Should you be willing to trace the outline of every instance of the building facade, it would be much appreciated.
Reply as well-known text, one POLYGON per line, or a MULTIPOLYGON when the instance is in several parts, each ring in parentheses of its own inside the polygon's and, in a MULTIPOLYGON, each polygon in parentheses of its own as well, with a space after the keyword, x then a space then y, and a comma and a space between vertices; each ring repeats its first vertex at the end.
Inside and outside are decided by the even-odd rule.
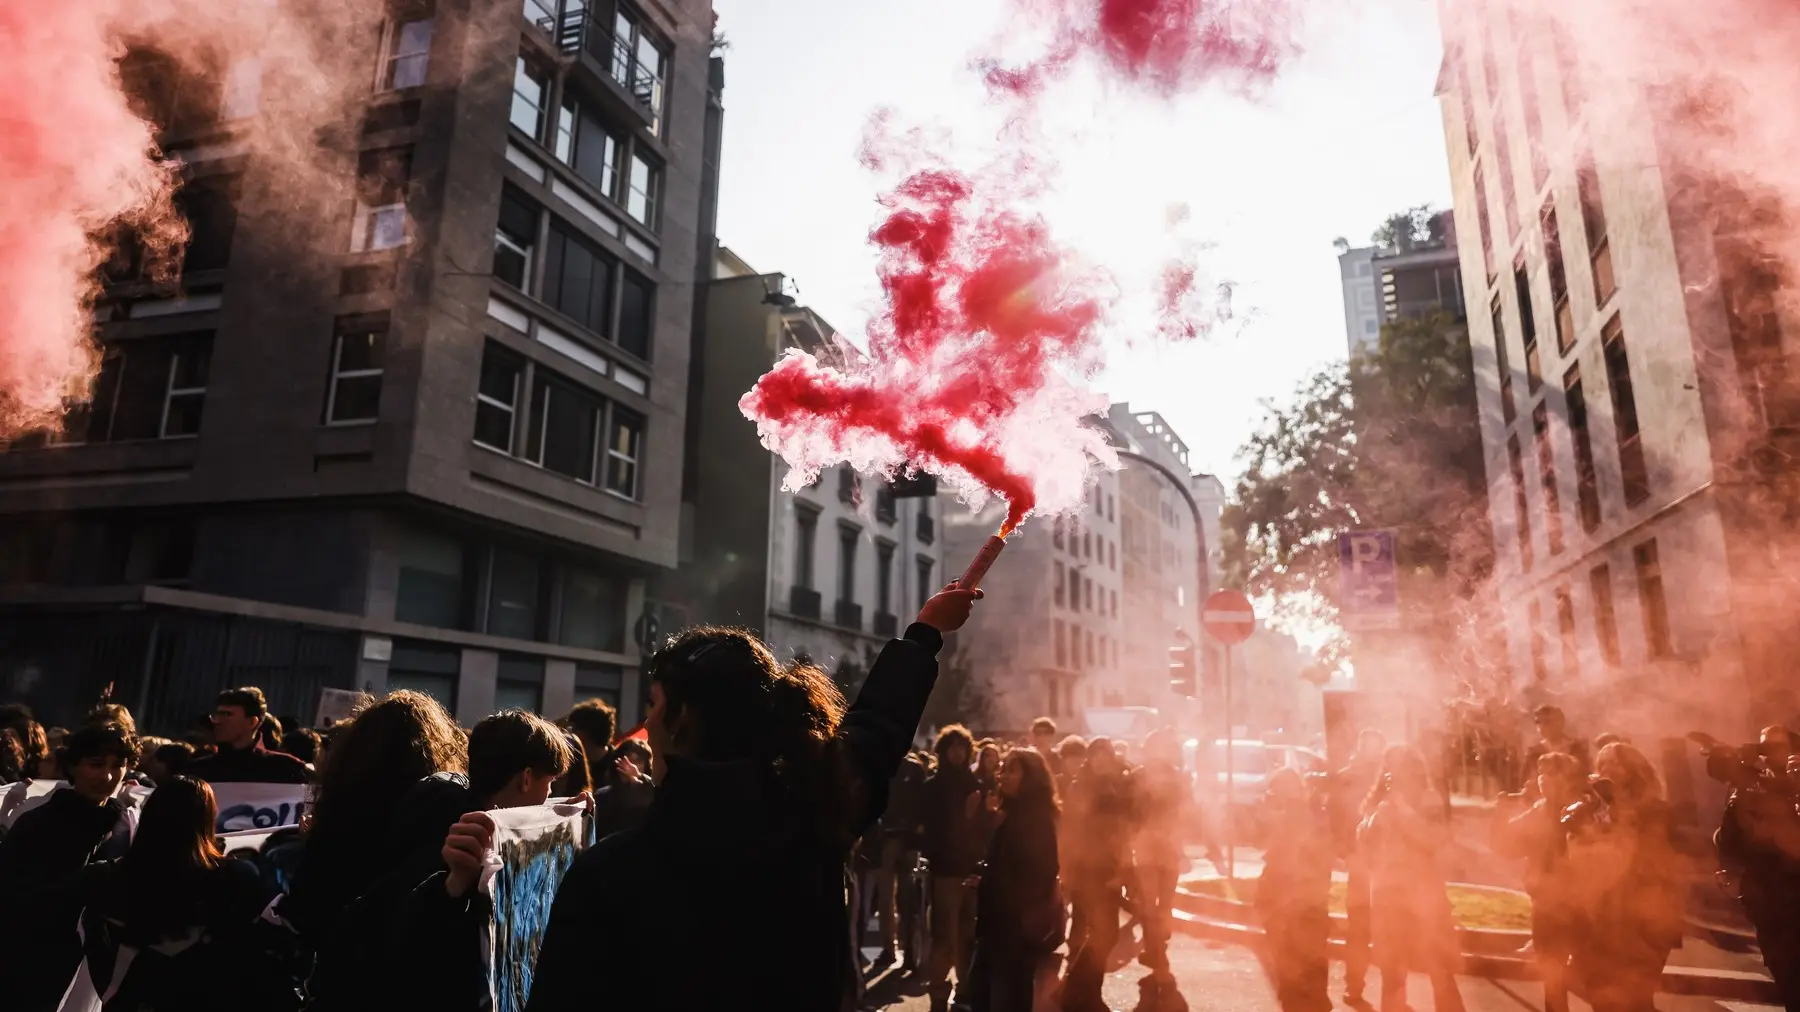
POLYGON ((690 399, 689 459, 692 472, 684 490, 684 553, 679 569, 659 580, 654 596, 675 621, 727 622, 752 628, 765 638, 783 660, 800 658, 822 665, 851 693, 857 688, 883 643, 903 631, 927 597, 954 576, 944 576, 934 494, 930 482, 886 482, 841 466, 826 471, 816 483, 791 494, 781 489, 787 465, 760 445, 754 425, 738 410, 738 399, 791 348, 821 352, 836 338, 831 326, 810 309, 794 305, 783 275, 758 273, 729 250, 721 248, 706 292, 705 331, 696 344, 690 399))
POLYGON ((349 126, 323 139, 344 169, 341 191, 295 192, 281 164, 243 152, 257 103, 220 102, 221 81, 169 82, 182 71, 150 53, 127 57, 126 79, 185 170, 180 201, 195 231, 178 289, 140 278, 124 255, 94 311, 104 358, 91 403, 75 406, 61 435, 29 434, 0 454, 0 698, 23 698, 62 721, 109 690, 155 731, 182 728, 227 684, 261 685, 280 714, 311 723, 321 687, 429 691, 466 723, 507 705, 560 714, 576 699, 598 695, 635 712, 639 650, 632 631, 650 577, 676 565, 694 261, 702 242, 706 143, 720 85, 707 0, 528 0, 522 5, 445 1, 395 5, 344 54, 357 104, 349 126))
POLYGON ((1352 355, 1370 352, 1379 344, 1381 325, 1440 311, 1460 321, 1466 314, 1455 225, 1452 212, 1438 212, 1425 221, 1424 234, 1398 236, 1392 247, 1374 246, 1343 250, 1339 257, 1349 351, 1352 355))
POLYGON ((1607 85, 1554 24, 1528 26, 1478 4, 1453 4, 1445 19, 1447 57, 1439 87, 1452 170, 1464 286, 1476 311, 1470 314, 1508 660, 1525 697, 1586 701, 1589 720, 1634 735, 1675 770, 1684 731, 1714 726, 1737 733, 1792 716, 1793 582, 1782 559, 1791 557, 1793 392, 1785 363, 1793 322, 1774 295, 1780 269, 1741 254, 1755 235, 1728 207, 1742 202, 1694 183, 1687 156, 1641 91, 1607 85))

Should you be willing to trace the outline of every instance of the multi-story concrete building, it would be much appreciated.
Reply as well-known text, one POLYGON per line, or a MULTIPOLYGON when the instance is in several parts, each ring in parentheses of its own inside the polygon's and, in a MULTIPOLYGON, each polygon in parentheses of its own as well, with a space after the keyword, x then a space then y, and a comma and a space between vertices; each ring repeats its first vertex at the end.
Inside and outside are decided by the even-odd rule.
POLYGON ((842 466, 829 470, 814 484, 793 494, 780 490, 787 465, 759 445, 755 428, 738 410, 738 400, 789 348, 823 351, 836 335, 830 324, 786 295, 784 275, 758 273, 728 249, 721 249, 706 293, 705 332, 696 345, 690 399, 689 458, 692 472, 682 502, 692 550, 658 588, 658 603, 677 616, 745 625, 761 633, 782 658, 805 657, 831 671, 847 689, 855 690, 884 641, 904 629, 926 597, 950 578, 943 574, 931 482, 889 484, 842 466))
MULTIPOLYGON (((1089 490, 1085 508, 1073 517, 1031 519, 1009 539, 1007 550, 981 585, 986 597, 956 640, 946 663, 961 668, 986 701, 985 724, 996 730, 1023 731, 1036 716, 1050 715, 1070 730, 1079 728, 1086 707, 1128 703, 1132 684, 1125 667, 1122 511, 1120 476, 1102 471, 1089 490)), ((973 514, 953 497, 941 494, 947 582, 956 576, 1004 520, 1005 506, 996 502, 973 514)))
POLYGON ((1441 310, 1459 321, 1466 315, 1453 213, 1440 212, 1430 217, 1424 237, 1399 236, 1392 247, 1376 246, 1346 249, 1339 256, 1341 281, 1343 289, 1348 346, 1352 355, 1369 351, 1379 342, 1381 325, 1441 310))
POLYGON ((711 14, 708 0, 461 2, 401 5, 351 53, 361 114, 323 139, 345 165, 344 201, 294 189, 285 165, 245 154, 242 139, 257 113, 254 87, 221 94, 218 80, 169 85, 171 68, 151 53, 127 58, 127 78, 185 172, 181 201, 196 231, 178 293, 134 278, 120 262, 95 313, 105 357, 91 403, 75 408, 60 436, 19 439, 0 458, 0 699, 25 698, 59 721, 108 692, 133 706, 148 729, 172 730, 205 711, 223 685, 260 684, 279 713, 311 722, 321 687, 416 688, 442 698, 465 723, 506 705, 560 713, 582 696, 604 696, 634 712, 639 651, 631 631, 650 576, 676 564, 695 251, 710 244, 705 164, 716 165, 719 64, 709 59, 711 14))
POLYGON ((1464 285, 1477 311, 1470 314, 1508 658, 1527 697, 1555 694, 1592 701, 1594 728, 1626 731, 1670 760, 1681 754, 1680 733, 1700 727, 1748 728, 1793 716, 1791 661, 1797 646, 1791 565, 1795 399, 1782 331, 1793 326, 1775 298, 1781 267, 1753 256, 1760 222, 1732 212, 1750 205, 1741 192, 1695 181, 1689 159, 1643 93, 1585 76, 1579 47, 1548 24, 1531 30, 1493 5, 1460 3, 1446 6, 1446 60, 1439 86, 1454 184, 1464 285))

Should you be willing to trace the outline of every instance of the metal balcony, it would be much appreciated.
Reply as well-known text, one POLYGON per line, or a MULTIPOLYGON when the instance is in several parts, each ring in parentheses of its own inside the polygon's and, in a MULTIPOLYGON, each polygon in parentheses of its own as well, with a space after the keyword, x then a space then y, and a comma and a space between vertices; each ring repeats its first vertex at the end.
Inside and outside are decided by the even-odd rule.
POLYGON ((834 616, 835 624, 841 627, 856 631, 861 631, 863 626, 863 610, 861 605, 855 602, 840 599, 836 602, 834 616))
POLYGON ((917 517, 916 530, 916 535, 919 541, 925 544, 932 544, 935 539, 935 521, 930 515, 921 514, 917 517))
POLYGON ((790 592, 789 612, 798 617, 817 620, 821 617, 822 596, 818 591, 794 585, 790 592))

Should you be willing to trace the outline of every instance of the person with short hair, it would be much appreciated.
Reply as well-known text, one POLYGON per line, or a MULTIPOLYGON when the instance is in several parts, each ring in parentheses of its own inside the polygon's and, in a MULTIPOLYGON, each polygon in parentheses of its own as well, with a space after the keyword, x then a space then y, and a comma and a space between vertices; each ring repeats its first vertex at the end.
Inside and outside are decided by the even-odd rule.
POLYGON ((0 918, 0 978, 0 993, 9 1012, 46 1012, 57 1008, 80 963, 81 949, 75 926, 81 909, 80 872, 87 863, 123 855, 130 836, 129 800, 116 797, 126 771, 135 759, 135 739, 116 723, 85 725, 69 736, 62 755, 67 786, 56 790, 41 804, 21 814, 0 843, 0 892, 14 911, 32 911, 32 916, 0 918))
POLYGON ((1581 915, 1569 873, 1567 837, 1560 823, 1563 811, 1578 799, 1585 785, 1581 761, 1566 753, 1552 752, 1539 756, 1536 766, 1537 791, 1534 799, 1522 809, 1507 802, 1524 801, 1523 796, 1503 796, 1496 810, 1497 821, 1493 831, 1493 850, 1502 856, 1524 859, 1524 883, 1531 900, 1532 954, 1544 986, 1545 1012, 1568 1012, 1567 968, 1581 915))
POLYGON ((486 717, 470 731, 468 742, 470 794, 480 810, 543 805, 549 799, 551 786, 568 770, 573 758, 563 731, 538 715, 519 709, 509 709, 486 717))
POLYGON ((975 910, 975 878, 985 845, 978 832, 982 821, 980 781, 972 769, 974 741, 967 728, 952 724, 939 733, 934 748, 939 768, 924 784, 923 811, 924 837, 922 851, 930 873, 930 956, 926 978, 933 1012, 945 1012, 951 1004, 950 973, 954 969, 958 988, 968 988, 973 953, 975 910))
POLYGON ((167 741, 155 747, 144 759, 143 768, 153 781, 158 784, 171 777, 185 775, 193 760, 193 750, 191 745, 180 741, 167 741))
POLYGON ((1367 849, 1359 845, 1358 830, 1363 817, 1362 806, 1381 777, 1387 742, 1380 730, 1365 728, 1357 735, 1357 745, 1349 763, 1328 775, 1326 790, 1327 822, 1336 856, 1345 861, 1347 873, 1346 892, 1345 998, 1347 1004, 1362 1004, 1371 954, 1372 922, 1369 857, 1367 849))
POLYGON ((292 756, 310 765, 316 765, 319 760, 322 740, 318 732, 309 728, 299 728, 286 732, 282 736, 279 751, 292 756))
POLYGON ((218 695, 212 720, 214 741, 218 751, 194 760, 188 775, 213 783, 257 783, 306 784, 311 778, 305 763, 294 756, 269 750, 262 739, 262 728, 270 718, 265 697, 259 688, 246 686, 223 691, 218 695))
MULTIPOLYGON (((591 763, 597 763, 613 749, 618 734, 616 710, 603 699, 591 698, 576 704, 561 722, 581 738, 583 747, 591 763)), ((605 770, 590 768, 589 779, 597 784, 605 780, 605 770)))
POLYGON ((1523 767, 1525 779, 1522 788, 1528 797, 1534 797, 1537 787, 1539 757, 1551 753, 1562 753, 1574 757, 1580 764, 1583 775, 1591 770, 1591 758, 1588 741, 1573 736, 1568 732, 1566 715, 1562 709, 1554 705, 1544 704, 1533 710, 1533 719, 1539 738, 1526 753, 1523 767))

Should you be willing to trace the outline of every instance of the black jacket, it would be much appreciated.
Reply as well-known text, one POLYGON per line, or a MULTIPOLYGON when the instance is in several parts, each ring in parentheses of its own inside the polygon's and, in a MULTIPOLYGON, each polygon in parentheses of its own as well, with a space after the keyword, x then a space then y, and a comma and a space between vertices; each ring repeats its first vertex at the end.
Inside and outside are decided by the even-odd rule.
POLYGON ((393 972, 395 951, 410 951, 413 908, 407 901, 421 884, 444 868, 441 852, 449 827, 477 805, 460 774, 438 774, 415 783, 397 803, 387 826, 371 826, 367 834, 348 839, 322 840, 308 836, 291 891, 280 907, 281 916, 299 932, 301 941, 315 952, 316 962, 307 986, 313 1012, 411 1007, 414 989, 408 975, 393 972))
POLYGON ((290 754, 266 750, 260 740, 249 749, 226 749, 194 759, 186 775, 212 783, 251 783, 304 784, 309 782, 310 774, 304 762, 290 754))
POLYGON ((922 808, 924 830, 921 850, 933 875, 968 876, 975 874, 985 845, 979 830, 979 780, 967 766, 943 765, 926 782, 923 789, 922 808))
POLYGON ((124 812, 124 804, 114 799, 98 806, 72 789, 58 789, 39 806, 21 815, 0 844, 0 896, 5 896, 9 916, 0 917, 0 980, 0 1006, 11 1012, 55 1010, 79 965, 82 953, 75 928, 82 907, 81 870, 90 860, 124 839, 113 834, 124 812))
POLYGON ((846 902, 845 863, 850 845, 885 807, 886 787, 908 748, 936 678, 941 636, 930 627, 915 623, 902 639, 888 642, 838 731, 832 753, 855 790, 837 832, 793 822, 764 803, 761 772, 746 763, 705 763, 671 757, 643 825, 608 837, 579 857, 560 885, 535 969, 528 1012, 586 1012, 598 1008, 700 1012, 732 1009, 837 1012, 854 987, 846 902))
POLYGON ((977 900, 976 936, 984 944, 1011 947, 1042 953, 1052 952, 1063 940, 1063 909, 1058 885, 1060 871, 1057 844, 1057 821, 1055 809, 1047 804, 1007 807, 994 832, 981 871, 977 900))

